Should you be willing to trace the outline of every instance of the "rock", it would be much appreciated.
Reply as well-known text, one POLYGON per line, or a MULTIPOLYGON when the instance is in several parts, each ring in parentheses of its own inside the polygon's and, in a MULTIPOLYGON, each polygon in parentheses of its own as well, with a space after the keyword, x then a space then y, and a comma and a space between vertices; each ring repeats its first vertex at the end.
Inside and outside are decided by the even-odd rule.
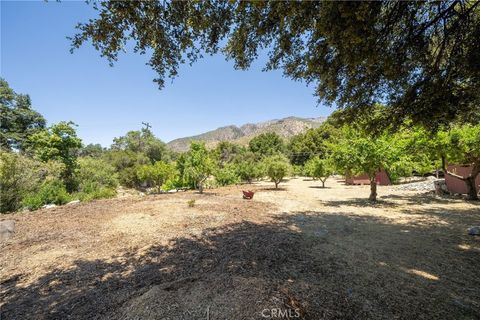
POLYGON ((480 235, 480 226, 473 226, 469 228, 468 229, 468 233, 469 235, 478 236, 480 235))
POLYGON ((434 191, 435 189, 435 184, 438 180, 434 178, 433 178, 418 182, 416 182, 406 183, 394 186, 392 189, 394 190, 409 191, 434 191))
POLYGON ((170 189, 172 190, 168 190, 168 193, 175 193, 178 191, 175 189, 170 189))
POLYGON ((48 209, 56 207, 58 205, 52 204, 48 204, 41 207, 47 209, 48 209))
POLYGON ((15 231, 15 220, 6 220, 4 221, 0 221, 0 241, 4 241, 11 237, 15 231))
POLYGON ((72 205, 73 204, 80 203, 80 200, 74 200, 69 202, 68 201, 67 205, 72 205))

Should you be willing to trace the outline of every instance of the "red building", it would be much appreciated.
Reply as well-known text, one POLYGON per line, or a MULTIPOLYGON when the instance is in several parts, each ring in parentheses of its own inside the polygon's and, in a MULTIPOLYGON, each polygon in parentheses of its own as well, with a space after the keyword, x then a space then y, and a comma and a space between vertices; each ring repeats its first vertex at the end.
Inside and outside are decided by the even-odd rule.
MULTIPOLYGON (((349 185, 368 185, 370 184, 370 180, 367 174, 363 174, 358 176, 347 178, 346 177, 345 183, 349 185)), ((378 172, 377 173, 375 178, 377 183, 377 185, 391 185, 391 181, 387 173, 384 169, 383 169, 378 172)))
MULTIPOLYGON (((454 193, 465 194, 467 193, 467 187, 465 181, 447 174, 445 174, 445 181, 447 188, 450 193, 454 193)), ((470 174, 472 170, 472 166, 468 165, 450 165, 447 169, 448 171, 460 176, 466 177, 470 174)), ((476 177, 475 183, 477 192, 480 192, 480 175, 476 177)))

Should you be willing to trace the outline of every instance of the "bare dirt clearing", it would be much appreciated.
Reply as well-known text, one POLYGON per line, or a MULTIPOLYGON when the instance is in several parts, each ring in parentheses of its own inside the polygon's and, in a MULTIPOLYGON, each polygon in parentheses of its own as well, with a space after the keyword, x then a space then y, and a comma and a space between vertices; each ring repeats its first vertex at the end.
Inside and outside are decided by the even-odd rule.
POLYGON ((272 183, 212 189, 202 196, 194 192, 105 200, 1 217, 16 220, 16 233, 1 245, 1 319, 43 318, 124 319, 261 319, 280 310, 290 318, 321 319, 478 319, 480 314, 480 239, 466 235, 467 226, 480 224, 480 205, 459 200, 439 199, 429 195, 387 187, 379 187, 380 202, 372 206, 366 201, 369 190, 366 186, 345 186, 338 181, 328 180, 326 189, 318 188, 318 182, 297 178, 280 185, 282 190, 271 190, 272 183), (257 191, 252 201, 241 200, 241 189, 252 188, 257 191), (189 208, 186 201, 196 199, 195 207, 189 208))

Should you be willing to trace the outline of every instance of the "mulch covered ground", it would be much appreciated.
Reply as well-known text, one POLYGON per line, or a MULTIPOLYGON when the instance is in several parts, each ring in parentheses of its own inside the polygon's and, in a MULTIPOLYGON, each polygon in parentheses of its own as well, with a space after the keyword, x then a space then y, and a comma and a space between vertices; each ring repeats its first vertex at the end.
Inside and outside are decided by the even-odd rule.
POLYGON ((104 200, 0 217, 17 220, 15 235, 0 244, 0 299, 2 319, 253 319, 279 318, 304 319, 478 319, 480 314, 480 240, 466 234, 466 226, 480 224, 480 205, 456 200, 442 200, 426 194, 380 189, 384 197, 374 207, 362 200, 367 187, 348 187, 330 181, 330 189, 316 189, 316 182, 293 179, 276 192, 262 183, 247 187, 257 191, 252 201, 241 199, 242 186, 209 190, 203 196, 192 192, 152 196, 104 200), (186 202, 195 198, 195 206, 191 209, 186 202))

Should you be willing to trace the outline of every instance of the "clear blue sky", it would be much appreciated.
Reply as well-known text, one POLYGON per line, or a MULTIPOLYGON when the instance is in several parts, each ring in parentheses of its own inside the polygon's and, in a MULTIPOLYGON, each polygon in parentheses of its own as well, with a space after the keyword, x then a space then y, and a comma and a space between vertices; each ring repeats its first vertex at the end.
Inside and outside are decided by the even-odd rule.
POLYGON ((91 46, 86 45, 73 54, 69 52, 70 45, 66 37, 75 34, 74 26, 79 22, 83 22, 96 15, 95 11, 83 1, 67 2, 37 2, 1 1, 1 77, 5 78, 16 92, 30 94, 35 109, 44 115, 49 124, 64 120, 71 120, 78 124, 78 133, 85 143, 100 143, 105 146, 110 146, 113 137, 122 135, 129 130, 140 129, 142 120, 150 122, 156 135, 164 141, 200 133, 230 124, 238 125, 290 116, 313 117, 328 115, 333 109, 317 105, 312 88, 283 77, 281 72, 260 72, 264 62, 259 61, 248 71, 238 71, 220 55, 202 59, 192 66, 186 65, 181 67, 180 76, 160 90, 152 80, 156 74, 145 64, 147 57, 131 53, 123 54, 113 68, 91 46))

